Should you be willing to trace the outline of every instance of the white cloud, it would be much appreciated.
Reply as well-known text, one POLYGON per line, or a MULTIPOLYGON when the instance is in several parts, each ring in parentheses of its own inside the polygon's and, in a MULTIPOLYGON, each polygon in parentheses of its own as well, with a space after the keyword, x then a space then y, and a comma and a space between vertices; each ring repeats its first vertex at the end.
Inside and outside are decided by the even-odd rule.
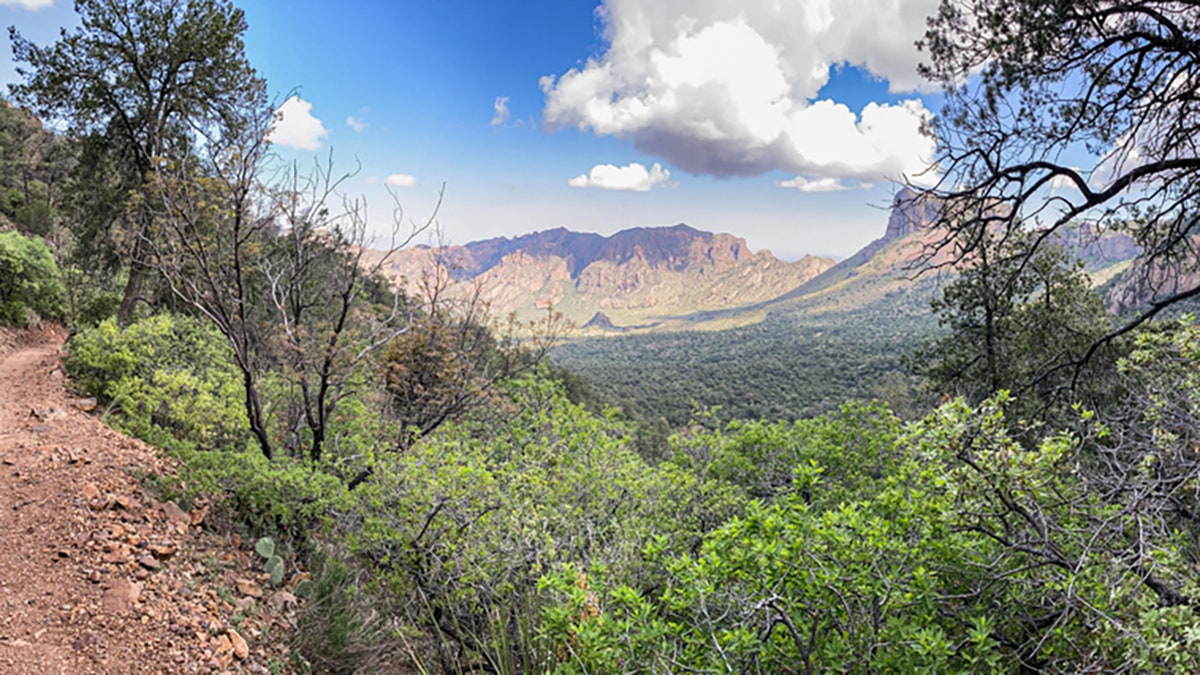
MULTIPOLYGON (((830 177, 815 179, 809 179, 802 176, 797 176, 792 179, 776 182, 776 187, 792 188, 804 193, 817 193, 841 191, 853 189, 838 178, 830 177)), ((859 188, 865 188, 870 185, 860 183, 859 188)))
MULTIPOLYGON (((1079 187, 1072 179, 1064 175, 1054 175, 1049 181, 1048 186, 1054 190, 1074 190, 1079 187)), ((1087 179, 1079 167, 1073 166, 1069 169, 1087 179)))
POLYGON ((498 126, 506 124, 509 120, 511 115, 507 105, 509 100, 509 96, 502 96, 496 98, 494 102, 494 115, 489 123, 493 126, 498 126))
POLYGON ((360 133, 366 129, 369 125, 353 116, 349 116, 346 120, 346 125, 351 128, 356 132, 360 133))
POLYGON ((276 144, 301 150, 314 151, 320 148, 321 140, 328 136, 328 131, 320 120, 311 114, 312 104, 293 95, 283 103, 276 112, 277 119, 270 135, 271 142, 276 144))
POLYGON ((387 186, 398 188, 413 188, 418 186, 418 181, 414 176, 406 174, 390 174, 384 181, 387 186))
POLYGON ((372 175, 365 178, 365 183, 368 185, 376 185, 379 181, 377 176, 372 175))
POLYGON ((20 7, 27 10, 35 11, 51 7, 55 0, 0 0, 0 6, 11 6, 20 7))
POLYGON ((849 0, 747 1, 732 3, 721 0, 607 0, 598 12, 604 22, 608 51, 557 77, 548 75, 539 81, 545 95, 543 123, 550 130, 572 127, 632 140, 639 150, 665 159, 689 172, 722 176, 755 175, 778 169, 811 176, 871 180, 917 175, 925 170, 934 153, 934 140, 921 133, 929 113, 916 98, 892 105, 872 103, 856 112, 839 102, 818 98, 834 67, 848 63, 886 80, 894 92, 912 91, 923 85, 915 71, 921 55, 912 44, 924 34, 926 16, 936 10, 939 0, 849 0))
POLYGON ((650 169, 639 163, 632 163, 622 167, 609 164, 596 165, 589 172, 568 180, 568 186, 576 188, 592 188, 609 190, 645 192, 654 187, 669 184, 670 172, 656 162, 650 169))

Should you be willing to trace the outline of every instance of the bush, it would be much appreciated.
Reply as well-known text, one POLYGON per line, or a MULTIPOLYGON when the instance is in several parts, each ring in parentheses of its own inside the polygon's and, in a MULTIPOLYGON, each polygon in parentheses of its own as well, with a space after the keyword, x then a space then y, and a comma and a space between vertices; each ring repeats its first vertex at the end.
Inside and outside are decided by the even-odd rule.
MULTIPOLYGON (((894 467, 872 484, 854 483, 813 459, 795 468, 793 489, 770 503, 751 503, 744 514, 706 535, 698 553, 666 552, 655 562, 665 572, 661 583, 651 588, 622 582, 602 568, 560 565, 540 579, 542 587, 553 599, 544 606, 540 629, 558 645, 559 672, 626 672, 631 666, 649 672, 958 672, 1124 670, 1132 661, 1150 671, 1194 672, 1198 624, 1189 606, 1161 609, 1161 599, 1132 575, 1111 547, 1120 545, 1137 520, 1098 500, 1078 474, 1080 439, 1057 435, 1026 449, 1009 433, 1002 410, 1008 398, 1003 394, 973 409, 955 400, 894 436, 898 452, 894 467), (838 504, 807 497, 841 492, 845 497, 838 504), (844 492, 829 484, 847 480, 854 489, 844 492)), ((846 445, 841 465, 874 464, 879 456, 869 447, 846 445)), ((1177 551, 1163 550, 1154 558, 1161 574, 1183 562, 1177 551)), ((767 439, 801 448, 806 438, 767 439)), ((882 437, 867 426, 859 438, 882 437)))
POLYGON ((320 466, 284 456, 268 462, 249 441, 240 376, 224 338, 207 324, 191 317, 164 314, 153 316, 121 329, 112 318, 76 334, 70 342, 66 367, 71 378, 107 404, 116 426, 170 452, 182 461, 180 480, 192 491, 221 495, 221 506, 254 533, 277 535, 285 542, 304 541, 327 522, 326 515, 347 496, 344 480, 320 466))
POLYGON ((58 320, 64 318, 66 293, 59 270, 49 250, 41 238, 28 238, 16 232, 1 232, 0 237, 0 324, 15 326, 27 326, 30 311, 43 318, 58 320))
POLYGON ((174 450, 202 448, 237 449, 245 443, 247 425, 242 401, 244 394, 239 375, 223 338, 206 324, 185 316, 156 315, 122 329, 111 318, 74 336, 68 346, 67 370, 72 379, 120 414, 117 423, 127 431, 157 445, 174 450))
POLYGON ((435 644, 457 644, 462 654, 439 653, 444 665, 452 669, 483 661, 492 669, 538 672, 552 654, 541 647, 536 628, 542 600, 536 579, 565 563, 604 567, 612 576, 639 587, 654 585, 645 563, 645 550, 651 546, 678 551, 694 550, 705 530, 741 511, 734 488, 702 479, 667 462, 657 467, 648 466, 629 446, 629 431, 612 417, 594 415, 568 401, 559 385, 532 377, 506 385, 507 402, 476 419, 448 425, 403 453, 379 458, 372 481, 355 491, 353 509, 338 515, 335 535, 374 578, 381 605, 409 626, 420 626, 436 636, 435 644))

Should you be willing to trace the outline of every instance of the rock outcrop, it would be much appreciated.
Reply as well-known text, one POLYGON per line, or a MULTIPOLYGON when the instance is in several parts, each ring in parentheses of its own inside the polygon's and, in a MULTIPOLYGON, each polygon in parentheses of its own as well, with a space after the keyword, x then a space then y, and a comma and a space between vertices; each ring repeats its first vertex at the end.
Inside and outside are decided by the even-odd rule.
POLYGON ((477 289, 495 313, 514 313, 530 318, 550 304, 578 325, 596 318, 598 311, 621 325, 645 324, 663 316, 735 307, 776 297, 819 275, 834 264, 830 259, 809 256, 794 262, 781 261, 767 251, 753 252, 743 239, 727 234, 704 232, 680 223, 670 227, 648 227, 628 229, 606 237, 598 234, 574 232, 561 228, 510 238, 502 237, 439 249, 418 247, 398 252, 384 269, 386 274, 416 293, 421 279, 442 263, 452 279, 463 288, 477 289))

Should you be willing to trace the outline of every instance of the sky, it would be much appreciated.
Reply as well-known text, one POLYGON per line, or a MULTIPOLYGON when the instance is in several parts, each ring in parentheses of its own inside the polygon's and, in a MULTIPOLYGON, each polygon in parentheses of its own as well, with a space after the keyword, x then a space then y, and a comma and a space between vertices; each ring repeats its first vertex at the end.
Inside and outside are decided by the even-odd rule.
MULTIPOLYGON (((430 218, 441 190, 445 196, 436 216, 444 241, 456 244, 559 227, 608 234, 630 227, 683 224, 744 237, 751 247, 791 260, 807 254, 847 256, 883 233, 897 180, 930 181, 934 141, 919 132, 923 120, 936 113, 939 97, 915 73, 922 56, 914 46, 938 0, 375 0, 345 0, 335 6, 313 0, 237 0, 249 23, 245 39, 248 59, 264 78, 282 114, 272 139, 281 159, 306 166, 331 159, 339 172, 354 172, 343 187, 367 200, 372 230, 385 232, 393 219, 393 194, 400 203, 406 223, 430 218)), ((0 21, 40 45, 78 24, 68 0, 0 0, 0 21)), ((10 47, 0 57, 0 84, 17 80, 10 47)))

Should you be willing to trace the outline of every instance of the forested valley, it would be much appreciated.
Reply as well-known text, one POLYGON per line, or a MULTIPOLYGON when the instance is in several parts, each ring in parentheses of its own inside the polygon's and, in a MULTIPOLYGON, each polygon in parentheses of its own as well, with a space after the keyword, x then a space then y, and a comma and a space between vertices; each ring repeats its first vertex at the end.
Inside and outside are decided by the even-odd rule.
MULTIPOLYGON (((74 387, 97 398, 106 421, 157 446, 178 462, 178 473, 145 476, 165 500, 209 499, 277 583, 303 569, 301 619, 277 672, 615 673, 942 672, 1200 672, 1200 326, 1189 310, 1200 293, 1200 159, 1195 152, 1200 61, 1200 12, 1190 1, 945 0, 929 24, 922 75, 947 101, 929 130, 938 140, 939 183, 909 187, 937 217, 905 291, 888 290, 856 314, 800 304, 743 328, 568 341, 555 313, 524 323, 493 316, 479 299, 444 293, 448 272, 434 269, 416 292, 400 293, 363 254, 370 240, 363 202, 348 194, 337 165, 281 166, 268 139, 276 106, 244 51, 245 15, 227 0, 77 0, 81 25, 44 46, 11 34, 19 76, 0 115, 0 323, 20 327, 54 320, 71 328, 65 365, 74 387), (1142 254, 1102 287, 1052 234, 1081 224, 1131 237, 1142 254), (1079 143, 1107 147, 1105 182, 1058 157, 1079 143), (1045 189, 1052 181, 1076 186, 1072 197, 1045 189)), ((433 220, 398 221, 384 244, 383 261, 429 227, 433 220)))

